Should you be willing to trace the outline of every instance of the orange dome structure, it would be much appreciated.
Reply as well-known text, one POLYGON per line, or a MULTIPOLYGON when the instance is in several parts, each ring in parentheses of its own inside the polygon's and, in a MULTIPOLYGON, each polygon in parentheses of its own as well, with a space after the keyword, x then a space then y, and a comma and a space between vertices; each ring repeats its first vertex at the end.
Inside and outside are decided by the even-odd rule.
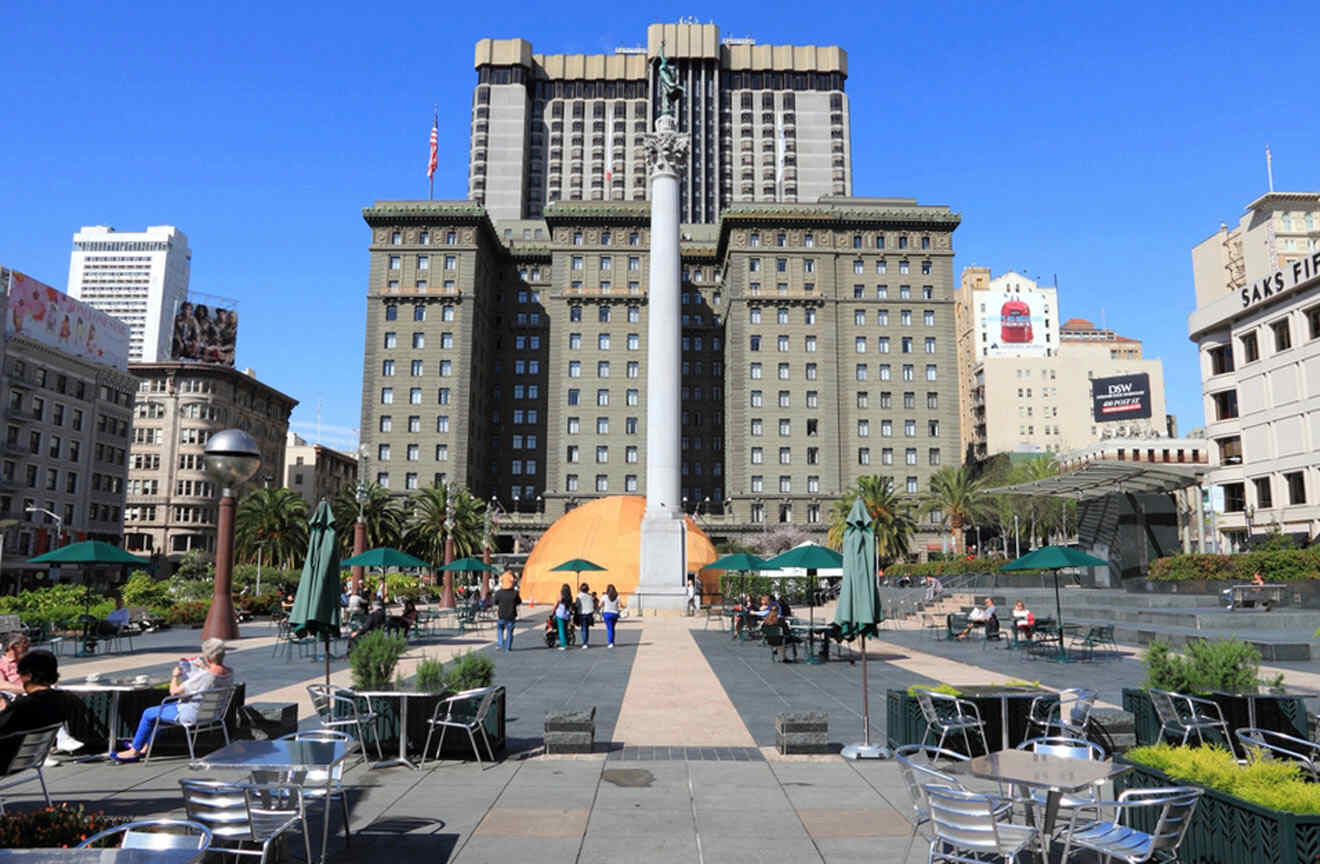
MULTIPOLYGON (((638 496, 612 496, 595 500, 574 509, 555 521, 535 545, 524 567, 519 590, 523 600, 549 604, 557 601, 561 585, 567 583, 575 590, 584 581, 602 595, 607 584, 613 584, 621 595, 631 595, 638 587, 642 518, 645 508, 645 498, 638 496), (575 558, 584 558, 607 569, 600 572, 552 572, 551 568, 575 558)), ((685 518, 687 529, 687 571, 696 572, 718 557, 714 546, 690 516, 685 518)), ((713 573, 701 576, 702 586, 708 590, 718 583, 713 573)))

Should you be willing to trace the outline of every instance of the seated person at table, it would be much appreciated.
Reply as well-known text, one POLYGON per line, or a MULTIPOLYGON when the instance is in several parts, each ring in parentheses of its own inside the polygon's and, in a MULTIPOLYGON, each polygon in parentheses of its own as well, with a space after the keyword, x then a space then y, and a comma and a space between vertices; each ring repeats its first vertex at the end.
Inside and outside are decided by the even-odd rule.
POLYGON ((735 619, 735 637, 745 628, 753 625, 753 618, 762 620, 758 624, 763 622, 773 608, 778 615, 777 607, 773 604, 769 595, 762 595, 757 608, 744 611, 742 615, 735 619))
POLYGON ((1024 602, 1020 600, 1015 603, 1012 615, 1015 628, 1019 635, 1029 638, 1035 623, 1034 614, 1027 609, 1024 602))
POLYGON ((122 597, 116 599, 116 607, 107 615, 106 619, 97 625, 98 634, 102 636, 114 636, 130 623, 130 614, 128 609, 124 607, 122 597))
MULTIPOLYGON (((57 658, 50 652, 44 650, 28 651, 17 663, 25 694, 17 699, 0 713, 0 736, 7 736, 60 724, 86 714, 86 704, 72 692, 51 689, 59 679, 57 658)), ((19 743, 17 738, 0 741, 0 774, 7 769, 19 743)))
MULTIPOLYGON (((174 666, 169 687, 169 696, 185 696, 220 687, 233 686, 233 671, 224 665, 226 646, 221 639, 209 638, 202 642, 202 658, 191 658, 186 678, 182 663, 174 666)), ((197 720, 197 701, 186 700, 176 703, 149 707, 144 712, 130 746, 125 750, 112 755, 113 760, 120 763, 137 761, 146 750, 158 718, 163 721, 191 723, 197 720)))
POLYGON ((962 639, 966 637, 973 628, 979 625, 983 626, 987 624, 992 618, 996 618, 996 609, 990 597, 986 597, 984 607, 973 609, 969 616, 969 621, 968 625, 964 630, 957 634, 955 638, 962 639))
POLYGON ((792 611, 790 606, 786 599, 786 595, 781 593, 776 597, 775 601, 778 606, 778 611, 780 619, 786 619, 792 617, 792 611))
MULTIPOLYGON (((23 656, 27 653, 30 643, 27 636, 21 632, 15 631, 6 635, 4 642, 4 652, 0 659, 0 695, 7 699, 13 699, 22 695, 25 691, 18 666, 23 656)), ((0 709, 6 703, 0 698, 0 709)))
POLYGON ((415 624, 419 613, 412 598, 404 598, 402 615, 390 617, 387 627, 391 632, 402 631, 406 634, 415 624))
POLYGON ((347 614, 351 617, 367 613, 367 603, 360 591, 354 591, 348 598, 346 608, 347 614))
POLYGON ((386 627, 387 619, 383 602, 378 600, 373 603, 372 611, 349 633, 348 650, 351 651, 359 638, 370 631, 386 627))

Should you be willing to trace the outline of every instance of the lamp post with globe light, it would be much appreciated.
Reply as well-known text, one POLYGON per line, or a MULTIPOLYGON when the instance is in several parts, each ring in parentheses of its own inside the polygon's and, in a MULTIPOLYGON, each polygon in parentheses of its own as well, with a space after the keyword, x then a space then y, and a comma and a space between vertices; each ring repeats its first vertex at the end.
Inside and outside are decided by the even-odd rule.
MULTIPOLYGON (((453 533, 455 526, 455 510, 454 489, 453 485, 447 485, 445 493, 445 519, 443 525, 445 535, 444 548, 444 564, 447 565, 453 562, 455 555, 455 547, 453 533)), ((452 571, 444 570, 442 578, 441 608, 456 608, 452 571)))
MULTIPOLYGON (((354 557, 366 551, 367 534, 364 510, 367 497, 367 488, 368 446, 364 443, 358 447, 358 481, 355 494, 355 498, 358 508, 357 518, 354 524, 353 549, 354 557)), ((352 593, 361 594, 364 571, 363 566, 354 566, 351 570, 352 593)))
POLYGON ((261 455, 256 441, 245 430, 227 429, 217 433, 206 442, 204 449, 205 472, 221 486, 222 492, 219 506, 213 599, 203 630, 203 638, 235 639, 239 635, 232 597, 232 578, 236 500, 236 488, 256 475, 261 465, 261 455))

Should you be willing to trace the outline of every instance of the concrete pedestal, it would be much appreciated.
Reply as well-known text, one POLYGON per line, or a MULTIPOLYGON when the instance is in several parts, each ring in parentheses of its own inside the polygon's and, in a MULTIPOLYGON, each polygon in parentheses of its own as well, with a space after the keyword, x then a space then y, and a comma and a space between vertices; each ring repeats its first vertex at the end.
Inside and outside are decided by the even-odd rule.
POLYGON ((639 583, 630 606, 637 612, 656 610, 683 610, 686 605, 686 524, 678 513, 671 516, 664 512, 657 514, 645 514, 642 521, 641 562, 639 583))

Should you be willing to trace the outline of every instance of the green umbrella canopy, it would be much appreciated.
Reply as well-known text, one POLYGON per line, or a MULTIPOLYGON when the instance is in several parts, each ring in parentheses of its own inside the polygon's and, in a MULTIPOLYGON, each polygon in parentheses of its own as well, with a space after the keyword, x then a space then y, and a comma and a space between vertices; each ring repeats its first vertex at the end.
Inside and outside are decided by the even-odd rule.
POLYGON ((769 569, 765 560, 754 555, 743 553, 736 553, 724 556, 709 564, 705 565, 700 569, 707 570, 753 572, 769 569))
POLYGON ((338 638, 340 629, 340 564, 333 514, 329 504, 321 500, 309 523, 308 548, 289 621, 290 628, 299 635, 312 634, 338 638))
POLYGON ((604 571, 607 569, 586 559, 576 558, 551 568, 551 571, 583 572, 592 571, 604 571))
POLYGON ((881 610, 875 576, 875 537, 872 517, 859 497, 854 503, 846 519, 842 560, 843 578, 834 622, 839 625, 845 638, 857 636, 875 636, 877 632, 876 624, 881 610))
POLYGON ((397 549, 387 547, 379 547, 362 553, 340 562, 340 566, 349 567, 357 566, 381 568, 394 567, 408 569, 429 567, 428 563, 397 549))
POLYGON ((765 562, 765 569, 798 568, 812 570, 840 568, 843 564, 843 556, 827 547, 811 544, 794 548, 765 562))
POLYGON ((1107 567, 1110 563, 1070 547, 1056 546, 1045 546, 999 567, 999 571, 1049 570, 1072 567, 1107 567))
POLYGON ((442 571, 475 571, 498 572, 499 568, 486 563, 480 559, 472 557, 465 557, 456 560, 438 569, 442 571))
POLYGON ((77 564, 109 565, 124 564, 151 566, 151 561, 131 554, 120 548, 101 541, 83 541, 56 549, 31 559, 28 563, 77 564))

